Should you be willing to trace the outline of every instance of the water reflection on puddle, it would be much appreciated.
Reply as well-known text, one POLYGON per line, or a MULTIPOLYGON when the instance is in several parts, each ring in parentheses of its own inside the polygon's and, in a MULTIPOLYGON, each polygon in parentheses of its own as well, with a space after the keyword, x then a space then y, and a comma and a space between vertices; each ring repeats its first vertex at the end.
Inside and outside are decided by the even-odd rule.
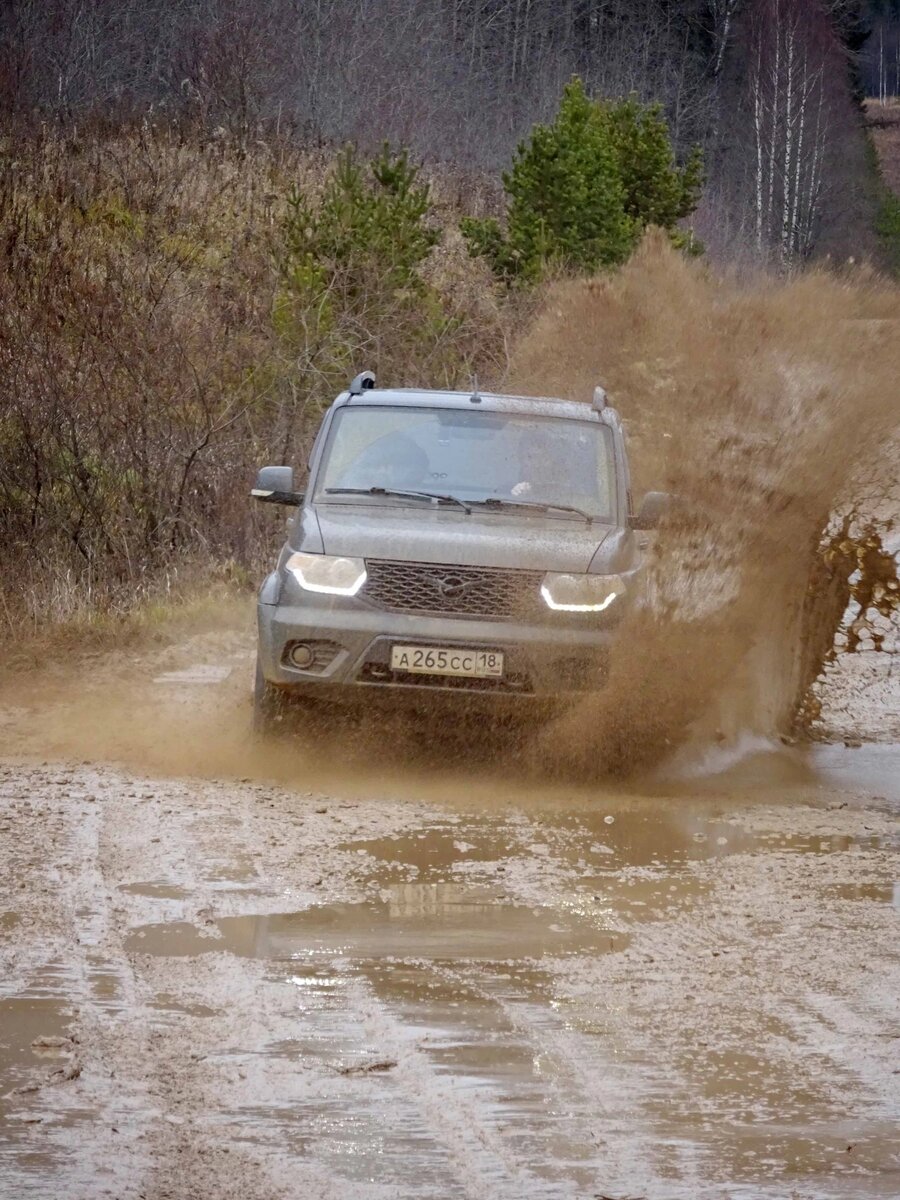
POLYGON ((832 787, 883 798, 894 803, 900 802, 900 746, 889 743, 869 743, 852 749, 840 744, 829 744, 811 747, 808 752, 809 762, 822 782, 832 787))
POLYGON ((900 910, 900 881, 888 884, 866 883, 851 883, 836 885, 828 889, 826 894, 847 900, 868 900, 891 905, 896 909, 900 910))
POLYGON ((182 900, 187 898, 190 893, 181 886, 163 881, 148 881, 119 885, 119 890, 127 894, 153 899, 182 900))
POLYGON ((502 868, 505 859, 551 855, 567 866, 582 866, 613 874, 625 869, 646 868, 656 873, 677 872, 688 863, 761 850, 808 854, 840 853, 852 848, 877 849, 882 839, 862 831, 858 834, 795 834, 747 831, 722 813, 672 805, 660 806, 641 804, 612 814, 601 809, 550 813, 533 817, 529 843, 516 826, 488 817, 480 819, 473 817, 401 836, 345 842, 343 848, 375 859, 371 876, 389 880, 414 872, 419 879, 439 879, 463 865, 466 870, 493 863, 502 868))
POLYGON ((207 934, 184 921, 137 926, 125 941, 127 951, 179 957, 219 951, 278 961, 314 957, 388 958, 395 957, 502 960, 511 956, 525 958, 619 949, 625 938, 578 913, 508 903, 500 893, 448 883, 410 883, 390 885, 381 899, 358 904, 317 906, 297 913, 221 918, 207 934))
MULTIPOLYGON (((341 956, 351 960, 417 958, 497 961, 613 951, 627 943, 621 925, 659 917, 673 906, 691 906, 708 886, 689 869, 689 864, 732 854, 762 851, 818 855, 877 848, 881 843, 875 835, 752 833, 712 806, 641 803, 609 813, 602 806, 532 813, 528 822, 515 815, 459 816, 399 836, 346 841, 340 849, 359 856, 358 877, 377 888, 377 897, 360 903, 315 906, 299 912, 225 917, 201 927, 179 920, 139 925, 128 934, 126 950, 158 956, 187 957, 214 952, 278 961, 341 956), (507 874, 525 859, 551 862, 565 875, 549 878, 540 905, 525 904, 506 883, 507 874)), ((184 898, 183 890, 166 880, 123 885, 123 890, 145 897, 172 900, 184 898)), ((876 895, 861 890, 845 897, 894 901, 882 888, 876 895)))
MULTIPOLYGON (((14 1195, 3 1190, 7 1164, 14 1164, 17 1169, 47 1171, 53 1156, 42 1146, 28 1148, 24 1143, 30 1129, 45 1122, 46 1114, 34 1112, 30 1104, 57 1072, 62 1072, 74 1062, 75 1047, 69 1036, 73 1010, 64 1000, 38 994, 27 994, 0 999, 0 1195, 14 1195)), ((49 1119, 54 1122, 65 1120, 61 1113, 55 1112, 49 1119)))
POLYGON ((56 1040, 66 1038, 72 1010, 61 1000, 31 995, 0 999, 0 1066, 4 1087, 21 1084, 28 1069, 40 1059, 57 1054, 56 1040))

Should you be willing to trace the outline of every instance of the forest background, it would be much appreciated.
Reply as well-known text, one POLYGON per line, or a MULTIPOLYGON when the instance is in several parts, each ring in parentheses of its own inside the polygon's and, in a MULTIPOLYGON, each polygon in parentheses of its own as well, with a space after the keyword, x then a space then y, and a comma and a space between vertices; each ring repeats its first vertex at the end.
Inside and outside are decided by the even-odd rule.
POLYGON ((826 260, 841 270, 850 259, 892 271, 900 260, 900 205, 881 177, 867 126, 883 124, 900 89, 900 2, 885 0, 255 0, 8 0, 0 12, 0 619, 10 647, 52 621, 92 626, 153 597, 171 598, 212 577, 251 581, 277 537, 269 515, 250 512, 245 497, 256 464, 300 460, 343 366, 374 366, 394 383, 446 385, 503 379, 511 339, 540 301, 540 283, 510 288, 468 251, 459 223, 506 219, 502 175, 536 124, 552 122, 573 75, 591 97, 660 106, 678 164, 702 155, 702 188, 681 223, 682 244, 714 265, 785 274, 826 260), (363 192, 379 188, 364 165, 386 141, 402 152, 423 251, 399 282, 394 262, 369 245, 351 277, 335 270, 314 295, 298 290, 291 262, 292 214, 318 212, 343 145, 356 146, 363 192))

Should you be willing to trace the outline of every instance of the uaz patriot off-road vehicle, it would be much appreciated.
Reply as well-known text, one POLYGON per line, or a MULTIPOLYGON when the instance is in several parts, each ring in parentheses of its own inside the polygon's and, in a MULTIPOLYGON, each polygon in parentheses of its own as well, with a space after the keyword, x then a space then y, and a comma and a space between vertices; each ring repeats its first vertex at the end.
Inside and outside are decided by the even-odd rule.
POLYGON ((631 514, 629 472, 621 421, 599 387, 592 404, 482 393, 376 388, 372 373, 363 372, 326 412, 311 453, 306 493, 295 492, 291 466, 262 467, 252 494, 257 500, 297 507, 287 543, 259 592, 256 725, 265 730, 291 697, 340 702, 389 695, 393 699, 462 699, 495 706, 561 702, 604 685, 611 639, 635 591, 643 553, 634 531, 654 527, 667 501, 663 493, 648 493, 638 516, 631 514))

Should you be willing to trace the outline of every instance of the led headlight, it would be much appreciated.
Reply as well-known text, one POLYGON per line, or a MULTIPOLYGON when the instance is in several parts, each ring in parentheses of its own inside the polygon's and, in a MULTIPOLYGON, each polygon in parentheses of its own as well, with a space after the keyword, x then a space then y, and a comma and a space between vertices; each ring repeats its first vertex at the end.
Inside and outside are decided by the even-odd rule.
POLYGON ((366 580, 366 569, 363 559, 294 552, 286 562, 286 568, 304 589, 311 592, 345 596, 356 596, 366 580))
POLYGON ((627 589, 624 581, 616 575, 562 574, 549 573, 545 576, 541 589, 541 594, 546 604, 553 610, 572 612, 601 612, 609 608, 617 598, 624 595, 627 589))

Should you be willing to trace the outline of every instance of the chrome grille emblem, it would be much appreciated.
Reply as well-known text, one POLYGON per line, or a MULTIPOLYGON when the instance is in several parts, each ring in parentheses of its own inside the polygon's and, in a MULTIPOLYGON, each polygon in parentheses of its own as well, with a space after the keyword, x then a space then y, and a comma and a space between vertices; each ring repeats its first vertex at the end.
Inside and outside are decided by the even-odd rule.
POLYGON ((478 580, 464 580, 457 575, 449 575, 442 577, 437 577, 430 580, 444 598, 451 599, 458 598, 466 593, 469 589, 477 584, 478 580))

